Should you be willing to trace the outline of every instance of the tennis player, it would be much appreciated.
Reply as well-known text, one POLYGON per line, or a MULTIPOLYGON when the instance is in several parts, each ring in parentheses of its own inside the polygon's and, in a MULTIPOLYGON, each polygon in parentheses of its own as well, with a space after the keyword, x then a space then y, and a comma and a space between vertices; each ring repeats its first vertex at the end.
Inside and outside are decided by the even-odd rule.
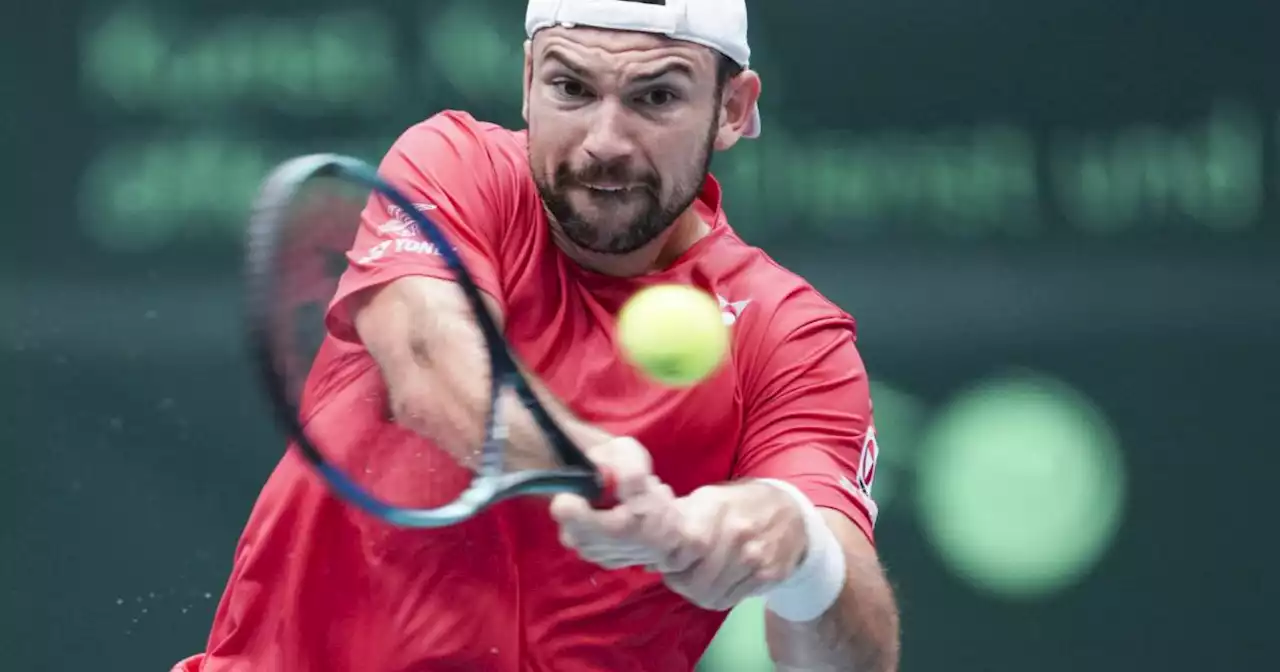
MULTIPOLYGON (((760 78, 750 69, 745 0, 530 0, 526 24, 523 110, 528 130, 510 131, 458 112, 443 112, 411 128, 391 148, 379 170, 448 230, 525 366, 560 403, 559 420, 592 458, 618 474, 620 506, 598 511, 579 497, 518 498, 449 529, 405 530, 374 521, 336 499, 292 452, 278 465, 250 516, 204 652, 178 665, 183 672, 688 671, 694 668, 731 607, 753 594, 766 598, 768 647, 779 669, 885 671, 898 667, 898 623, 894 599, 874 550, 872 485, 877 451, 866 372, 855 345, 854 321, 802 280, 738 238, 725 217, 720 186, 708 172, 712 155, 760 133, 760 78), (611 335, 620 305, 640 287, 667 282, 694 284, 718 296, 733 333, 731 359, 708 382, 676 391, 648 382, 617 356, 611 335)), ((478 442, 487 404, 482 342, 443 263, 392 206, 371 200, 327 320, 329 328, 304 399, 312 434, 328 450, 365 466, 391 500, 466 480, 466 470, 433 460, 423 467, 424 445, 459 453, 478 442)), ((536 464, 547 455, 526 417, 515 419, 512 464, 536 464)))

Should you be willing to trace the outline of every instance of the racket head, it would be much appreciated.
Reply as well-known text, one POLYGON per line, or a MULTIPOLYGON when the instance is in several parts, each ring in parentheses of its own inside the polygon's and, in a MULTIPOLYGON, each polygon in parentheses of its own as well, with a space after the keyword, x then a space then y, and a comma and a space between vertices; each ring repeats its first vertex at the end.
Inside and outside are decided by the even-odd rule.
POLYGON ((373 167, 355 158, 330 153, 296 157, 277 166, 266 178, 254 203, 245 241, 245 301, 250 352, 277 422, 290 437, 290 444, 338 496, 377 518, 398 526, 429 528, 458 524, 500 501, 514 496, 576 493, 600 504, 612 502, 612 477, 594 466, 553 420, 515 364, 502 333, 460 256, 441 229, 402 193, 380 177, 373 167), (487 346, 491 367, 491 404, 483 441, 469 479, 459 479, 426 502, 400 502, 379 492, 374 479, 361 478, 359 466, 325 452, 325 438, 304 415, 304 392, 317 351, 326 335, 324 316, 335 294, 371 194, 380 197, 397 209, 445 262, 467 299, 487 346), (552 470, 504 472, 506 430, 496 402, 510 389, 533 416, 564 468, 552 470))

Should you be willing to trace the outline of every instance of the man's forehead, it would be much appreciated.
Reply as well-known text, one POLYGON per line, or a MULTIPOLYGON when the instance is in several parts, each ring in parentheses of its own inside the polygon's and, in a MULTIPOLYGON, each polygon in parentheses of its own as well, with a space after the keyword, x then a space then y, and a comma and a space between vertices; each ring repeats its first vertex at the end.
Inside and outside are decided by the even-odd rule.
POLYGON ((664 35, 634 31, 624 31, 584 27, 573 27, 555 26, 538 31, 532 42, 532 50, 535 56, 540 56, 548 50, 591 58, 612 58, 629 56, 634 58, 651 59, 668 58, 686 60, 694 67, 713 65, 715 60, 711 49, 685 41, 673 39, 664 35))

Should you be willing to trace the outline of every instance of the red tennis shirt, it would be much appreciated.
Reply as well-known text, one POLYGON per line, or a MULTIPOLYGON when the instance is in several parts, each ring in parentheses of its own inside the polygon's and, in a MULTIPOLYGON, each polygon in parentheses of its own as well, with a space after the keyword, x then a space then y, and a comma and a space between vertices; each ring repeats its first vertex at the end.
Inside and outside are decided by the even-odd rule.
MULTIPOLYGON (((580 417, 618 435, 634 436, 651 451, 656 474, 681 496, 698 487, 751 476, 791 481, 820 506, 841 511, 871 538, 876 509, 869 495, 877 453, 865 367, 855 347, 854 320, 801 279, 742 241, 725 221, 719 185, 710 177, 694 207, 712 229, 667 270, 637 278, 606 277, 581 268, 556 248, 528 165, 525 134, 482 123, 461 112, 444 112, 410 129, 396 142, 380 171, 445 228, 484 291, 501 303, 508 340, 523 362, 580 417), (711 379, 690 389, 669 389, 647 382, 616 353, 613 322, 622 302, 644 285, 688 282, 718 297, 732 332, 731 359, 711 379)), ((440 530, 398 530, 337 501, 306 465, 290 451, 267 482, 244 530, 204 653, 178 664, 179 672, 432 672, 450 670, 509 672, 692 671, 726 614, 697 607, 665 588, 659 576, 637 569, 608 571, 589 564, 561 546, 545 500, 530 497, 504 503, 466 523, 440 530)), ((310 430, 324 448, 379 479, 379 492, 409 496, 466 475, 439 459, 427 441, 392 423, 378 369, 355 337, 345 299, 409 274, 450 278, 441 260, 396 208, 375 198, 368 205, 328 318, 330 333, 316 361, 303 402, 310 430)))

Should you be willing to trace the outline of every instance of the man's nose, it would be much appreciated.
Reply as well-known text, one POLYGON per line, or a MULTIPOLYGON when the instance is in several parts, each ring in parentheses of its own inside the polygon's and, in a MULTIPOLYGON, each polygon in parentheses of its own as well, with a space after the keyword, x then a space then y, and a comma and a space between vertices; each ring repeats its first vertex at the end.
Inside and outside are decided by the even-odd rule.
POLYGON ((627 116, 627 111, 615 101, 601 101, 589 123, 589 127, 582 148, 596 161, 602 163, 612 163, 625 159, 633 154, 635 147, 627 116))

